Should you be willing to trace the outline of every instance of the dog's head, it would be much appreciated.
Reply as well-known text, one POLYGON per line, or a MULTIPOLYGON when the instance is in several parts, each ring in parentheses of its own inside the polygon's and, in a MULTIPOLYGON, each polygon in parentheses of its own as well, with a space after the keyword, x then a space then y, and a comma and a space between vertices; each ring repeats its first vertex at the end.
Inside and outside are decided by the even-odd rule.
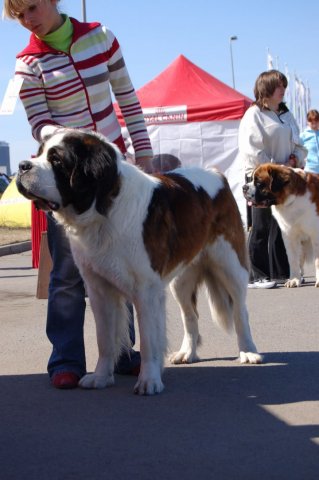
POLYGON ((244 196, 250 205, 257 207, 269 207, 273 205, 277 205, 284 204, 287 199, 292 193, 296 194, 304 188, 305 181, 303 172, 300 172, 290 167, 269 163, 258 166, 254 171, 251 182, 246 183, 243 187, 244 196))
POLYGON ((96 210, 101 214, 105 214, 113 199, 119 191, 120 178, 119 172, 122 155, 116 146, 108 142, 100 135, 72 129, 61 129, 45 139, 38 152, 36 157, 20 163, 17 178, 18 191, 28 198, 35 201, 37 207, 44 210, 59 211, 67 206, 71 205, 76 213, 80 214, 89 209, 94 201, 96 210))

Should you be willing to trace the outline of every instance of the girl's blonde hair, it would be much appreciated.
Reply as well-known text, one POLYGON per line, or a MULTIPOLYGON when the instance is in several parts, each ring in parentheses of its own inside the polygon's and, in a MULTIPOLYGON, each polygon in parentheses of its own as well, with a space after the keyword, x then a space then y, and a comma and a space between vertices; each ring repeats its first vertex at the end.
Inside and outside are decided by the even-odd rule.
MULTIPOLYGON (((32 0, 4 0, 4 5, 2 14, 3 18, 8 18, 15 19, 19 13, 20 12, 26 8, 31 4, 32 4, 32 0)), ((57 3, 61 0, 56 0, 57 3)))

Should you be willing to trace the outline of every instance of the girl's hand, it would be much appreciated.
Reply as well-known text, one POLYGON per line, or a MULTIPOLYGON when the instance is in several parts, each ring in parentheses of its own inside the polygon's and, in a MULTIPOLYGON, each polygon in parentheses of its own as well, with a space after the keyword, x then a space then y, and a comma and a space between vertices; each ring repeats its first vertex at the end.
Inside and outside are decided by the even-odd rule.
POLYGON ((136 165, 138 165, 144 172, 149 173, 153 173, 155 170, 152 163, 152 158, 154 157, 149 156, 146 156, 142 157, 136 158, 136 165))
POLYGON ((296 168, 297 166, 297 158, 294 154, 290 154, 288 161, 288 165, 293 168, 296 168))

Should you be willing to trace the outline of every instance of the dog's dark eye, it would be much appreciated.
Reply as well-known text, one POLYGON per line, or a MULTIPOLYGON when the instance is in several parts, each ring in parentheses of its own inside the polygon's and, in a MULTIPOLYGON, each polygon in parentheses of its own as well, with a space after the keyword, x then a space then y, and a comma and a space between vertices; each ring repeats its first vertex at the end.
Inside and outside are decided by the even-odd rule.
POLYGON ((256 187, 261 190, 264 188, 265 188, 265 184, 262 182, 256 182, 256 187))
POLYGON ((62 163, 61 159, 59 155, 55 153, 54 153, 50 155, 50 159, 49 159, 51 164, 56 167, 57 166, 61 165, 62 163))

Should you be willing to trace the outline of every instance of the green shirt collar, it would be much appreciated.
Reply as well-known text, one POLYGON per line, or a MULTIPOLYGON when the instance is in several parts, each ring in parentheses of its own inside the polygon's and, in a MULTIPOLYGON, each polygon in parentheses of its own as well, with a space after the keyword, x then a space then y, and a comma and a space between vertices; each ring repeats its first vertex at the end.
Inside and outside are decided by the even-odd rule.
POLYGON ((73 26, 68 15, 62 14, 64 21, 62 25, 56 30, 40 38, 51 47, 58 50, 68 53, 72 40, 73 30, 73 26))

